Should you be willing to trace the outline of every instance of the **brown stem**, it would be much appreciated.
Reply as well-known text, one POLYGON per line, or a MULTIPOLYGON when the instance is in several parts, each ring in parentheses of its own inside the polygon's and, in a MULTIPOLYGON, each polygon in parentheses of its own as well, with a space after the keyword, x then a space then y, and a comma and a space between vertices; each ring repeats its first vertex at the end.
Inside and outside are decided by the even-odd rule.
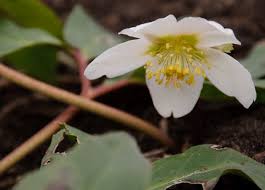
POLYGON ((93 89, 90 94, 90 95, 92 98, 96 95, 99 96, 97 95, 102 95, 115 90, 129 85, 130 83, 131 82, 126 80, 123 80, 119 81, 112 85, 107 85, 103 84, 97 87, 93 88, 93 89))
MULTIPOLYGON (((11 69, 3 65, 0 65, 0 74, 11 81, 12 81, 25 87, 47 95, 56 99, 71 104, 75 106, 70 106, 61 114, 36 134, 16 149, 3 159, 0 163, 0 174, 5 171, 15 163, 20 160, 29 153, 53 135, 59 128, 60 123, 68 121, 78 110, 75 105, 85 110, 92 111, 89 106, 91 106, 91 101, 86 100, 68 92, 48 85, 26 76, 11 69), (46 90, 51 90, 53 93, 47 93, 46 90), (63 99, 61 100, 59 94, 61 93, 63 99)), ((133 123, 132 127, 145 132, 151 136, 159 140, 166 145, 169 146, 173 145, 173 141, 165 134, 162 133, 152 125, 118 110, 96 103, 92 102, 95 107, 99 106, 100 109, 104 108, 108 109, 105 111, 114 111, 116 114, 128 117, 128 119, 133 119, 133 123)), ((102 86, 97 88, 88 95, 87 93, 90 86, 89 82, 84 82, 87 80, 81 77, 82 85, 82 95, 91 97, 89 98, 94 98, 100 95, 102 95, 111 91, 129 84, 128 81, 121 81, 113 85, 109 86, 102 86)), ((80 76, 84 76, 82 75, 84 68, 82 66, 82 62, 78 61, 79 65, 80 72, 80 76)), ((129 123, 115 119, 123 123, 129 123)))
POLYGON ((2 64, 0 64, 0 75, 13 82, 19 85, 34 91, 41 93, 57 100, 80 108, 81 109, 97 114, 113 120, 126 125, 130 127, 144 132, 159 140, 165 144, 168 145, 172 143, 170 139, 166 135, 161 133, 156 127, 149 123, 141 119, 131 115, 127 113, 94 101, 79 96, 59 88, 54 87, 42 82, 36 80, 14 70, 9 68, 2 64))
POLYGON ((72 54, 78 65, 79 71, 79 76, 81 84, 81 91, 80 95, 86 97, 89 95, 89 91, 92 90, 91 85, 89 80, 85 78, 84 73, 86 66, 86 61, 81 54, 82 53, 78 50, 74 50, 73 52, 72 50, 72 54))

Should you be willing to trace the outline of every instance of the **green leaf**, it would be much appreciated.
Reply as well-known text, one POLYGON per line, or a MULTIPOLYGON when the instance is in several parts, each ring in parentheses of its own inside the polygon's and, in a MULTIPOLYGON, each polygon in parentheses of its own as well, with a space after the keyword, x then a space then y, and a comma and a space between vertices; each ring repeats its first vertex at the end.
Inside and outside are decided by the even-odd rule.
POLYGON ((265 43, 263 42, 261 43, 259 43, 255 46, 253 48, 249 54, 246 58, 240 61, 249 71, 254 79, 257 79, 261 77, 265 76, 265 43))
POLYGON ((64 37, 67 42, 71 45, 80 49, 84 55, 88 58, 94 57, 98 55, 108 48, 109 48, 121 42, 122 40, 116 36, 115 36, 99 25, 90 17, 86 14, 84 10, 80 6, 76 6, 68 18, 64 30, 64 37))
POLYGON ((234 174, 241 175, 253 181, 257 186, 263 190, 265 189, 265 166, 249 158, 234 150, 227 148, 220 148, 215 145, 199 145, 201 146, 196 146, 189 149, 185 152, 181 154, 169 157, 155 162, 153 168, 152 181, 151 185, 147 190, 163 190, 175 184, 185 183, 198 184, 202 184, 204 190, 210 190, 215 186, 219 179, 223 174, 230 173, 234 174))
POLYGON ((148 162, 139 151, 136 144, 133 139, 124 133, 118 133, 114 134, 109 134, 97 137, 89 137, 79 145, 74 147, 65 157, 58 157, 50 164, 45 167, 43 167, 39 170, 27 175, 13 190, 23 190, 27 189, 42 190, 64 189, 73 190, 101 190, 105 189, 112 190, 145 190, 149 184, 151 175, 151 168, 148 162))
POLYGON ((56 61, 57 49, 58 48, 47 45, 40 45, 32 47, 31 47, 20 50, 14 53, 9 55, 5 58, 7 62, 13 66, 17 69, 36 78, 46 82, 53 83, 55 82, 56 76, 56 61))
POLYGON ((55 80, 56 68, 56 56, 57 48, 50 45, 58 46, 62 44, 58 39, 52 36, 48 32, 37 29, 29 29, 21 27, 7 20, 0 20, 0 57, 7 56, 5 57, 7 61, 18 69, 23 71, 37 78, 48 82, 52 82, 55 80))
POLYGON ((1 19, 0 22, 0 57, 2 57, 6 55, 19 50, 26 47, 30 47, 35 45, 42 44, 61 45, 61 43, 59 40, 52 36, 48 33, 39 29, 28 29, 20 27, 11 22, 10 21, 1 19))
POLYGON ((39 0, 1 0, 0 3, 0 12, 4 13, 6 15, 10 18, 14 20, 18 23, 27 27, 31 27, 38 28, 45 30, 58 37, 62 37, 62 24, 59 18, 46 6, 39 0))
POLYGON ((61 155, 61 154, 57 152, 57 149, 60 144, 64 139, 70 140, 74 143, 80 144, 80 143, 84 141, 88 138, 93 138, 92 136, 77 129, 70 126, 66 124, 62 124, 61 127, 62 129, 58 132, 52 136, 52 139, 50 145, 47 150, 42 160, 41 165, 44 166, 51 162, 52 161, 59 155, 61 155))
POLYGON ((206 81, 205 80, 203 88, 201 92, 200 97, 201 98, 204 100, 211 101, 220 101, 235 100, 235 99, 224 94, 213 85, 210 82, 206 81))

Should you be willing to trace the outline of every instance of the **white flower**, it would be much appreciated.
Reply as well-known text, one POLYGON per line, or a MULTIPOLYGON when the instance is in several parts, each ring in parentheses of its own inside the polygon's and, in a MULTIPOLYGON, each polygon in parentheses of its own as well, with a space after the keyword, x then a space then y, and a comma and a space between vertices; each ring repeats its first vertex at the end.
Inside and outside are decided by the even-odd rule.
POLYGON ((250 73, 236 60, 227 54, 233 48, 232 44, 240 44, 231 29, 227 29, 216 22, 197 17, 188 17, 177 21, 173 14, 169 16, 144 24, 135 27, 122 30, 119 34, 127 35, 138 39, 128 41, 118 45, 104 52, 88 65, 85 71, 85 76, 89 79, 95 79, 105 75, 110 78, 119 76, 143 66, 146 68, 146 81, 155 107, 160 114, 165 117, 173 116, 177 118, 188 114, 194 107, 198 100, 203 84, 205 76, 221 91, 227 95, 235 97, 246 109, 256 100, 256 91, 250 73))

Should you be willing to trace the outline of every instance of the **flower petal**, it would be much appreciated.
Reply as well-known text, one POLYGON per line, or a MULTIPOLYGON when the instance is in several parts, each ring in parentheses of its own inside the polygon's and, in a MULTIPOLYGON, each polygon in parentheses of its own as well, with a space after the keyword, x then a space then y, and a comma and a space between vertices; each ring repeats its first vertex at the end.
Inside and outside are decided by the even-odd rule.
POLYGON ((200 39, 199 46, 202 47, 211 47, 220 46, 226 44, 234 44, 241 45, 241 42, 235 37, 234 33, 231 29, 225 28, 220 24, 214 21, 208 21, 208 23, 215 27, 218 30, 216 31, 209 31, 200 35, 200 39))
POLYGON ((250 106, 256 98, 256 92, 255 87, 250 74, 247 69, 246 69, 236 60, 230 56, 220 51, 212 49, 206 49, 205 52, 208 58, 209 63, 211 64, 211 68, 208 70, 206 70, 206 74, 209 80, 221 91, 227 95, 235 97, 245 108, 251 107, 250 106))
POLYGON ((155 20, 155 21, 142 24, 135 27, 125 29, 118 33, 121 34, 122 34, 137 38, 142 38, 147 36, 144 35, 148 34, 152 34, 153 32, 157 34, 163 34, 168 32, 171 31, 171 26, 175 24, 176 24, 176 19, 174 15, 169 15, 166 17, 162 18, 155 20))
POLYGON ((215 26, 218 30, 227 34, 231 34, 229 35, 234 34, 232 30, 228 28, 225 28, 220 24, 214 21, 208 21, 211 25, 215 26))
POLYGON ((122 75, 126 73, 136 69, 144 65, 149 58, 149 57, 144 55, 144 51, 145 52, 149 43, 147 40, 139 39, 135 40, 131 40, 113 47, 107 50, 100 55, 91 62, 87 67, 84 73, 87 78, 91 80, 98 78, 105 75, 110 78, 122 75))
POLYGON ((217 31, 218 32, 214 31, 216 32, 211 32, 205 33, 200 36, 200 38, 198 46, 201 47, 213 47, 220 46, 226 44, 234 44, 241 45, 241 42, 236 38, 234 34, 228 34, 223 32, 217 31))
POLYGON ((218 29, 214 26, 208 22, 209 21, 205 19, 200 17, 186 17, 177 22, 177 25, 174 26, 172 30, 177 34, 188 33, 195 34, 199 34, 214 31, 218 31, 218 29))
POLYGON ((190 86, 186 84, 182 83, 184 84, 179 88, 175 88, 173 84, 167 87, 163 85, 159 85, 156 83, 154 78, 150 79, 146 78, 146 82, 148 87, 155 107, 160 114, 164 117, 170 117, 173 112, 173 117, 178 118, 183 116, 189 113, 194 107, 200 95, 201 90, 203 86, 203 81, 204 81, 203 77, 196 77, 195 80, 196 80, 195 84, 190 86))

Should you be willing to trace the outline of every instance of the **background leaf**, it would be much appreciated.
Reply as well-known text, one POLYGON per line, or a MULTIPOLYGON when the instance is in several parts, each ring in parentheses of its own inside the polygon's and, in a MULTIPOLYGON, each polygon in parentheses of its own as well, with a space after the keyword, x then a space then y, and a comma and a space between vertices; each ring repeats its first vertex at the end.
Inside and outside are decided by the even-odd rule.
POLYGON ((241 63, 249 70, 251 74, 254 79, 258 79, 264 76, 265 76, 265 42, 260 42, 262 43, 259 43, 255 46, 253 48, 249 54, 245 59, 241 60, 241 63))
POLYGON ((68 18, 65 25, 64 32, 64 37, 67 42, 71 45, 80 49, 84 55, 88 58, 94 57, 98 55, 108 48, 109 48, 121 42, 122 40, 116 36, 112 34, 98 24, 90 17, 86 14, 82 7, 76 6, 68 18))
MULTIPOLYGON (((45 5, 39 0, 0 0, 0 9, 1 17, 7 17, 14 20, 17 23, 26 27, 37 28, 44 30, 46 34, 48 31, 50 35, 53 35, 59 38, 62 38, 62 23, 60 19, 45 5)), ((41 47, 29 47, 25 50, 22 50, 14 53, 8 57, 10 63, 17 68, 41 80, 48 82, 54 82, 55 78, 56 62, 56 56, 57 51, 54 47, 48 46, 43 46, 41 47)), ((6 36, 1 34, 1 38, 6 36)))
POLYGON ((219 179, 223 174, 230 173, 239 174, 246 177, 254 182, 257 186, 263 190, 265 189, 265 166, 245 156, 238 152, 228 148, 220 148, 216 146, 212 145, 199 145, 201 146, 196 146, 189 149, 185 152, 181 154, 169 157, 155 162, 153 169, 152 181, 151 185, 147 190, 163 190, 175 184, 184 183, 199 184, 203 185, 204 190, 210 190, 215 186, 219 179))
POLYGON ((62 24, 59 18, 46 6, 39 0, 1 0, 0 3, 0 12, 12 19, 14 20, 18 23, 27 27, 30 27, 43 29, 58 37, 62 37, 62 24))
POLYGON ((62 43, 55 37, 51 36, 48 32, 38 29, 30 29, 18 26, 10 21, 1 19, 0 22, 0 57, 8 55, 5 59, 16 68, 39 79, 43 80, 47 82, 52 82, 55 80, 56 64, 56 56, 57 48, 50 45, 53 45, 59 46, 62 43), (48 43, 49 45, 44 45, 48 43))
POLYGON ((145 190, 150 182, 151 168, 148 162, 140 153, 133 139, 124 133, 118 133, 114 134, 109 134, 98 137, 88 138, 79 145, 74 147, 65 157, 58 157, 50 164, 26 176, 13 190, 23 190, 27 189, 42 190, 64 189, 71 190, 88 190, 86 189, 101 190, 105 189, 112 190, 145 190))
POLYGON ((36 78, 46 82, 53 83, 56 79, 56 58, 57 48, 55 47, 50 46, 46 45, 38 45, 38 46, 26 48, 26 49, 19 50, 19 51, 9 55, 5 58, 7 62, 19 70, 36 78))
POLYGON ((52 36, 48 33, 39 29, 29 29, 21 27, 7 20, 0 19, 0 57, 2 57, 6 55, 14 52, 26 47, 29 47, 40 44, 44 44, 61 45, 61 42, 56 38, 52 36))

